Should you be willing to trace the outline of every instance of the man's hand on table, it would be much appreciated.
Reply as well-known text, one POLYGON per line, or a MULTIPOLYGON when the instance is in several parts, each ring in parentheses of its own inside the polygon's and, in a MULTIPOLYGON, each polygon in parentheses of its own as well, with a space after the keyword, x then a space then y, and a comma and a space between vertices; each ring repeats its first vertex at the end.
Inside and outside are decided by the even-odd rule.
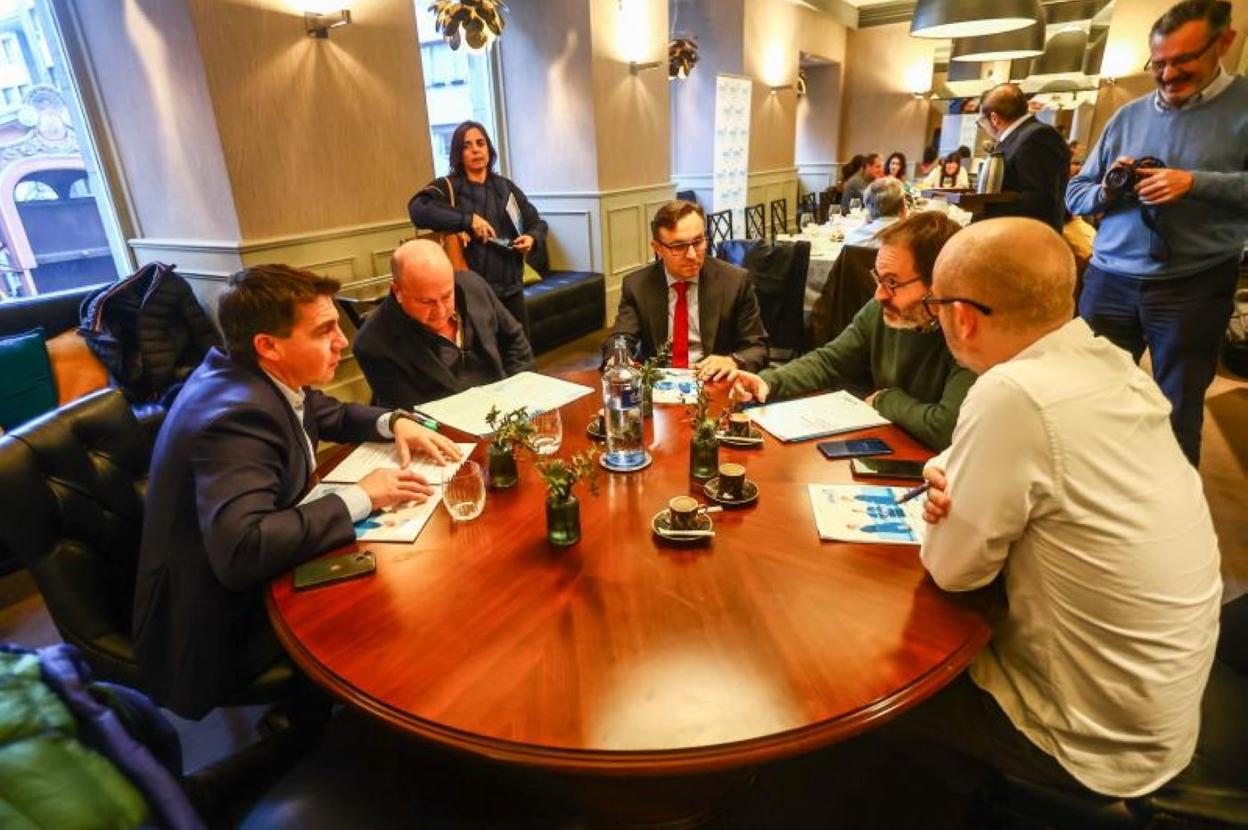
POLYGON ((737 369, 728 376, 727 380, 733 384, 730 394, 730 400, 744 403, 755 400, 761 403, 765 403, 769 394, 769 386, 760 376, 743 370, 737 369))
POLYGON ((461 452, 454 442, 437 432, 429 429, 407 418, 395 419, 393 430, 397 454, 401 468, 406 468, 410 462, 413 450, 426 455, 439 464, 460 460, 461 452))
POLYGON ((737 363, 731 356, 717 355, 708 355, 691 367, 697 372, 697 377, 705 382, 727 381, 732 373, 738 371, 737 363))
POLYGON ((422 476, 405 469, 376 469, 362 478, 357 484, 368 496, 374 510, 380 509, 405 502, 423 503, 433 493, 433 489, 422 476))
POLYGON ((934 525, 938 524, 947 516, 951 503, 947 490, 948 485, 944 470, 929 463, 923 470, 924 479, 932 485, 926 495, 926 500, 924 512, 924 520, 929 524, 934 525))

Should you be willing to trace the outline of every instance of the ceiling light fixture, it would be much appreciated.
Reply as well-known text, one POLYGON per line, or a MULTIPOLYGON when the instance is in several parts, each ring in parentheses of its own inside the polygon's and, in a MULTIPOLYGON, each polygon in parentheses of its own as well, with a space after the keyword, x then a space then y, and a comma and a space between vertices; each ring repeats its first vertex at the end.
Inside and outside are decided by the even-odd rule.
POLYGON ((914 12, 910 30, 911 36, 925 38, 949 38, 972 37, 1011 31, 1042 22, 1044 18, 1040 0, 919 0, 914 12))
POLYGON ((697 42, 689 34, 681 37, 673 37, 668 44, 669 79, 683 79, 687 78, 699 59, 697 42))
POLYGON ((1066 30, 1058 33, 1048 40, 1044 54, 1033 62, 1029 79, 1034 80, 1059 78, 1083 73, 1085 53, 1087 48, 1087 34, 1081 30, 1066 30))
POLYGON ((505 22, 501 14, 508 7, 500 0, 435 0, 427 9, 435 15, 435 27, 452 50, 456 50, 465 42, 470 51, 481 51, 489 47, 505 28, 505 22))
POLYGON ((1039 23, 1013 31, 974 37, 960 38, 953 41, 950 57, 950 61, 986 62, 1035 57, 1043 54, 1045 47, 1045 27, 1039 23))

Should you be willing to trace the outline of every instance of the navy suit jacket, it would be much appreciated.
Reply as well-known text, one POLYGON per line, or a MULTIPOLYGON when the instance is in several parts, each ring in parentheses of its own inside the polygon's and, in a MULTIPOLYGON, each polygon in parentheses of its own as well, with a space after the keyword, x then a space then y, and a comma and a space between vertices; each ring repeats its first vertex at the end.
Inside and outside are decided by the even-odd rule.
MULTIPOLYGON (((391 293, 365 321, 357 334, 353 351, 374 394, 374 402, 383 406, 407 408, 463 391, 469 384, 455 374, 440 361, 422 336, 420 323, 409 318, 391 293)), ((535 369, 533 354, 522 327, 507 310, 484 279, 469 270, 455 273, 456 308, 459 313, 470 318, 477 356, 492 368, 495 380, 535 369)))
MULTIPOLYGON (((270 580, 306 560, 355 540, 352 522, 344 502, 332 496, 296 507, 309 485, 313 471, 294 412, 271 380, 259 369, 237 363, 213 348, 182 388, 158 435, 150 469, 134 603, 134 643, 136 656, 157 701, 181 715, 198 719, 264 668, 245 658, 258 630, 267 633, 262 592, 270 580)), ((304 421, 314 447, 320 437, 345 443, 380 439, 375 423, 384 410, 341 402, 308 388, 304 421)))
POLYGON ((1020 193, 1020 199, 1014 202, 987 205, 982 217, 1022 216, 1036 219, 1049 225, 1060 233, 1065 223, 1065 192, 1069 174, 1070 151, 1068 145, 1057 130, 1033 117, 1027 120, 998 145, 997 150, 1003 154, 1005 163, 1002 190, 1020 193))
MULTIPOLYGON (((755 292, 747 271, 708 255, 698 279, 698 306, 699 332, 704 355, 735 355, 745 370, 755 372, 767 365, 767 337, 755 292)), ((669 339, 668 324, 669 290, 662 261, 655 262, 626 276, 623 281, 619 309, 611 335, 604 346, 605 350, 616 335, 624 334, 640 343, 638 359, 645 360, 669 339)))

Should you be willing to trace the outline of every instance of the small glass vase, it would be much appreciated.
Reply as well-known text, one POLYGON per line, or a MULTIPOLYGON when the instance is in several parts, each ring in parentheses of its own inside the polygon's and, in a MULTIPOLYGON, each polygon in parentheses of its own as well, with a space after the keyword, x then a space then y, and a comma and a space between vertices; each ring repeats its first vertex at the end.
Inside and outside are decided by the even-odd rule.
POLYGON ((717 438, 701 439, 694 437, 690 444, 690 477, 696 480, 704 482, 716 475, 718 470, 718 447, 719 443, 717 438))
POLYGON ((487 456, 490 488, 495 490, 511 488, 518 483, 518 471, 516 459, 513 451, 492 445, 488 447, 487 456))
POLYGON ((581 539, 579 516, 579 502, 575 496, 569 495, 565 500, 555 496, 548 496, 546 502, 547 536, 549 542, 554 545, 563 547, 573 545, 581 539))

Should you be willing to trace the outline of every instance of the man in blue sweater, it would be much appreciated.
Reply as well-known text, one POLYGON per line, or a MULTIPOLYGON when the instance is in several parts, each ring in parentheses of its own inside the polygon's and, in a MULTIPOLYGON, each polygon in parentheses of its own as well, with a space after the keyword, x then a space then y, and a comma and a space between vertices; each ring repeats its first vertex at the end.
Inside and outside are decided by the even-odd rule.
POLYGON ((1248 233, 1248 78, 1228 75, 1219 65, 1236 35, 1231 28, 1231 4, 1222 0, 1183 0, 1163 14, 1151 28, 1149 65, 1158 91, 1124 105, 1112 118, 1079 174, 1070 179, 1066 199, 1068 209, 1077 216, 1104 212, 1077 310, 1092 328, 1139 359, 1146 346, 1150 351, 1155 379, 1173 406, 1171 422, 1182 449, 1195 466, 1199 461, 1204 395, 1215 373, 1219 346, 1230 317, 1238 264, 1248 233), (1161 166, 1135 169, 1135 182, 1115 188, 1122 169, 1150 156, 1161 166))

